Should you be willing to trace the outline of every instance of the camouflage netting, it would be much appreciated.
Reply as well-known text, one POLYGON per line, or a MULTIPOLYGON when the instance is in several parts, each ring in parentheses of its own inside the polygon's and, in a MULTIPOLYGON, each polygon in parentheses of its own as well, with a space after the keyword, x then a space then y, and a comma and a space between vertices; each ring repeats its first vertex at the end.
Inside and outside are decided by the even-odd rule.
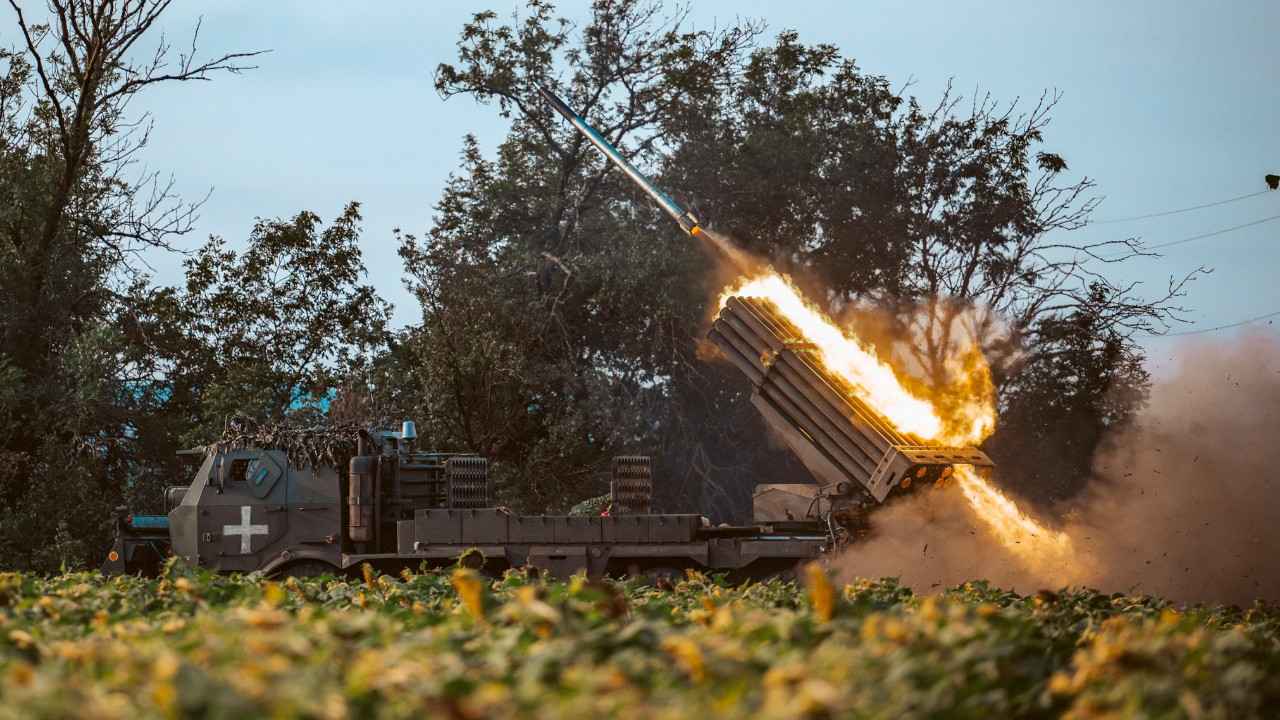
POLYGON ((579 503, 569 510, 568 515, 575 516, 597 516, 602 512, 605 506, 611 500, 611 495, 606 494, 596 497, 590 498, 579 503))
POLYGON ((227 425, 221 438, 203 448, 207 455, 244 450, 279 450, 285 453, 291 468, 300 469, 309 466, 313 468, 329 467, 344 473, 350 461, 358 452, 358 440, 363 428, 354 425, 313 428, 295 428, 285 425, 260 426, 254 421, 244 418, 233 418, 227 425))

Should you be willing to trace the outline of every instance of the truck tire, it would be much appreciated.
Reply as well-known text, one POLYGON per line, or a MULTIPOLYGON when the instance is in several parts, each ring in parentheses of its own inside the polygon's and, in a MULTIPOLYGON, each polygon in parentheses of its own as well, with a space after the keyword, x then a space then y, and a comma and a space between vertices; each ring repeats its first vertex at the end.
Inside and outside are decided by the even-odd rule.
POLYGON ((639 573, 641 577, 651 582, 656 582, 660 580, 665 580, 674 584, 684 580, 686 576, 686 570, 674 567, 652 567, 643 570, 639 573))
POLYGON ((791 567, 777 570, 766 575, 762 580, 763 583, 776 582, 780 584, 799 584, 800 578, 799 566, 793 566, 791 567))

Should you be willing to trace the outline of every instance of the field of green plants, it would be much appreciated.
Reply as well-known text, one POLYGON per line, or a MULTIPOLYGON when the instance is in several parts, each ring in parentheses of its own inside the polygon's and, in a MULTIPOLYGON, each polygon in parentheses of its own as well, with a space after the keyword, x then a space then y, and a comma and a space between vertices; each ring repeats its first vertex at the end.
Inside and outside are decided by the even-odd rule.
POLYGON ((817 565, 806 569, 805 583, 732 586, 695 572, 677 583, 546 581, 513 571, 495 581, 466 570, 302 581, 218 576, 173 565, 158 579, 70 574, 49 578, 18 574, 0 574, 0 718, 398 717, 711 718, 941 717, 974 719, 1012 717, 1276 717, 1280 712, 1280 613, 1275 607, 1178 609, 1159 599, 1082 591, 1026 597, 973 583, 933 596, 920 596, 888 579, 835 587, 817 565))

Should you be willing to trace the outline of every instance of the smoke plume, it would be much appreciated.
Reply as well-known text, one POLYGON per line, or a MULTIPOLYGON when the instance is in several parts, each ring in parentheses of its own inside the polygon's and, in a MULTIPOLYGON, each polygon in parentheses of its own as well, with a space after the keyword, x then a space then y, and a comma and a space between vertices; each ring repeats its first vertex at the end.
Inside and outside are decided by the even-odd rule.
POLYGON ((1190 342, 1176 348, 1174 373, 1154 385, 1150 402, 1132 425, 1113 431, 1095 457, 1092 489, 1047 521, 1067 535, 1072 551, 1067 558, 1048 551, 1045 538, 1023 537, 1011 550, 996 539, 957 488, 918 494, 880 509, 873 517, 875 532, 869 541, 852 547, 835 562, 845 578, 897 576, 920 591, 980 579, 1022 592, 1073 586, 1095 587, 1107 592, 1140 591, 1184 602, 1250 604, 1255 598, 1280 601, 1280 564, 1274 557, 1280 542, 1280 473, 1272 463, 1272 445, 1280 435, 1280 341, 1275 334, 1252 334, 1232 342, 1190 342))
MULTIPOLYGON (((770 266, 768 259, 749 252, 739 247, 728 237, 716 231, 704 228, 700 228, 696 236, 712 261, 711 280, 716 292, 733 283, 741 277, 755 274, 770 266)), ((711 303, 714 312, 719 310, 715 303, 711 303)))

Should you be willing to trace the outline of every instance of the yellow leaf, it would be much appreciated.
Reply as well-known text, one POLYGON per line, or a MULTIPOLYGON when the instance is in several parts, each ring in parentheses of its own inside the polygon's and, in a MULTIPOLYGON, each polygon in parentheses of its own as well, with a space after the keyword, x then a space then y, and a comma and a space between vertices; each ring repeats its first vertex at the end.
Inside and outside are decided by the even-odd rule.
POLYGON ((152 664, 151 675, 154 679, 163 682, 167 682, 173 679, 177 674, 180 667, 180 662, 178 657, 175 653, 169 652, 165 652, 157 657, 152 664))
POLYGON ((1053 673, 1048 684, 1048 690, 1055 695, 1065 695, 1073 692, 1073 684, 1071 676, 1061 671, 1053 673))
POLYGON ((24 662, 19 662, 10 670, 10 676, 15 684, 22 686, 30 685, 35 679, 35 672, 31 665, 24 662))
POLYGON ((452 584, 474 619, 482 622, 484 618, 483 605, 483 584, 478 578, 474 571, 466 568, 460 568, 452 575, 452 584))
POLYGON ((826 622, 831 619, 835 604, 835 591, 823 567, 818 562, 811 562, 805 566, 804 571, 809 587, 811 600, 814 607, 815 614, 820 622, 826 622))
POLYGON ((339 693, 335 692, 331 692, 326 694, 322 713, 322 717, 328 720, 341 720, 349 716, 349 710, 345 698, 339 693))
POLYGON ((57 656, 71 663, 79 663, 84 657, 84 650, 78 645, 68 641, 62 641, 57 644, 56 650, 57 656))
POLYGON ((705 666, 702 654, 697 643, 687 637, 673 636, 662 640, 661 647, 675 658, 679 666, 696 684, 706 680, 705 666))
POLYGON ((57 621, 59 614, 52 598, 48 596, 44 596, 39 599, 38 604, 48 617, 57 621))
POLYGON ((735 618, 731 608, 727 607, 721 607, 715 611, 711 626, 714 631, 721 633, 731 630, 735 625, 735 618))
POLYGON ((920 610, 920 616, 929 621, 936 620, 939 616, 938 602, 935 597, 929 596, 921 603, 920 610))
POLYGON ((8 635, 10 641, 22 649, 27 648, 35 642, 34 636, 22 630, 12 630, 8 635))
POLYGON ((267 603, 271 605, 278 605, 284 599, 285 593, 283 589, 278 583, 270 581, 266 581, 264 585, 264 598, 267 603))
POLYGON ((879 632, 881 628, 883 618, 883 614, 879 613, 873 613, 865 618, 861 631, 861 637, 864 642, 872 640, 879 632))

